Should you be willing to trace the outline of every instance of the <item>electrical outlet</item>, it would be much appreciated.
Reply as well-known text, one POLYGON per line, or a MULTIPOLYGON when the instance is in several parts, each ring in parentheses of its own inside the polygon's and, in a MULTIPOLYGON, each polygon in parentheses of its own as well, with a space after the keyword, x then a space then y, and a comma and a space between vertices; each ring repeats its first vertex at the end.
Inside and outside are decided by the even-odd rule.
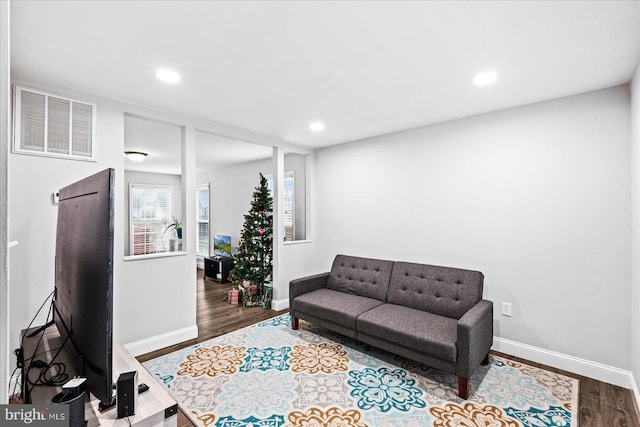
POLYGON ((511 317, 512 315, 512 304, 507 302, 503 302, 502 305, 502 315, 505 316, 511 317))

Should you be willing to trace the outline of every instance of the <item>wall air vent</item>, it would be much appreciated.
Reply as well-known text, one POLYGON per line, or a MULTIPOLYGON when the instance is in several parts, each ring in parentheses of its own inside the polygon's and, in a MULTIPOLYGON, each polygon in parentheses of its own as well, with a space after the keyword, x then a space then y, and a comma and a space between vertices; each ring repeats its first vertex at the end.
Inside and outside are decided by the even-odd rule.
POLYGON ((13 153, 36 155, 90 161, 96 161, 96 104, 86 102, 56 95, 42 91, 15 85, 14 90, 13 115, 14 119, 14 140, 13 153))

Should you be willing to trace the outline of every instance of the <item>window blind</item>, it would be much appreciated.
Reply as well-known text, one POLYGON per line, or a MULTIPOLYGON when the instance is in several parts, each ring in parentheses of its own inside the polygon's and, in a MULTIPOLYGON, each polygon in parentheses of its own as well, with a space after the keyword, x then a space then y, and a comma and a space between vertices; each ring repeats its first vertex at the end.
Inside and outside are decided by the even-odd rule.
POLYGON ((130 184, 130 255, 139 255, 167 252, 169 248, 169 240, 171 233, 165 229, 171 221, 172 186, 158 186, 142 184, 130 184))
POLYGON ((294 181, 293 172, 286 172, 284 179, 283 211, 284 239, 286 241, 294 241, 294 181))
POLYGON ((209 251, 209 184, 202 184, 197 186, 197 193, 196 197, 197 203, 197 255, 205 256, 209 256, 210 252, 209 251))
MULTIPOLYGON (((294 241, 295 206, 294 193, 295 189, 294 174, 293 170, 284 173, 283 214, 284 241, 294 241)), ((267 186, 272 198, 273 196, 273 180, 272 175, 265 175, 268 181, 267 186)))

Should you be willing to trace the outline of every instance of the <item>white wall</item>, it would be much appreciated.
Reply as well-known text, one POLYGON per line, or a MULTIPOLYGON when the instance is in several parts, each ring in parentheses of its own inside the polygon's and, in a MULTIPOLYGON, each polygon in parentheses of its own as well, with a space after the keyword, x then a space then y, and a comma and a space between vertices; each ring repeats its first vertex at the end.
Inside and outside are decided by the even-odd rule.
POLYGON ((631 207, 632 229, 632 258, 631 305, 631 350, 632 371, 635 381, 636 402, 640 406, 640 394, 638 390, 640 378, 640 62, 637 67, 631 86, 631 171, 632 203, 631 207))
POLYGON ((611 89, 520 107, 320 150, 315 155, 314 235, 317 271, 327 271, 336 253, 421 262, 480 270, 485 274, 485 297, 494 301, 495 335, 510 340, 628 370, 630 366, 630 187, 629 98, 628 85, 611 89), (513 318, 500 317, 500 303, 506 301, 513 303, 513 318))
MULTIPOLYGON (((303 277, 318 272, 314 270, 315 248, 315 244, 313 240, 307 240, 303 241, 289 242, 282 245, 278 274, 276 278, 278 284, 277 288, 279 292, 274 292, 274 300, 271 307, 275 310, 282 310, 289 307, 289 282, 293 279, 303 277)), ((327 271, 328 269, 321 271, 327 271)))
MULTIPOLYGON (((13 286, 10 293, 10 348, 17 348, 20 329, 25 328, 54 285, 54 261, 57 208, 51 202, 50 195, 65 185, 109 167, 116 169, 116 194, 114 244, 114 338, 124 344, 182 331, 192 334, 197 332, 195 313, 195 245, 187 256, 129 261, 124 262, 125 226, 124 131, 124 112, 129 111, 145 115, 139 107, 128 106, 114 101, 71 91, 47 84, 15 78, 13 82, 97 103, 98 107, 97 163, 14 154, 9 155, 9 198, 13 201, 9 207, 9 239, 21 241, 13 250, 10 265, 13 286)), ((171 335, 174 343, 185 339, 183 335, 171 335)))

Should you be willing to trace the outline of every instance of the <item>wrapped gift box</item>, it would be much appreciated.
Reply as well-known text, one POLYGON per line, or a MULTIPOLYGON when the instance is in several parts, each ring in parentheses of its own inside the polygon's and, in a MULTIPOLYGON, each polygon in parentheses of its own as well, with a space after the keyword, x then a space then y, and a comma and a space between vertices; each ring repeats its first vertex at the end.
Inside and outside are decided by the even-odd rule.
POLYGON ((257 294, 257 286, 255 285, 249 285, 247 288, 247 292, 248 296, 253 296, 257 294))
POLYGON ((239 302, 239 292, 237 289, 233 289, 228 292, 228 302, 231 304, 237 305, 239 302))

